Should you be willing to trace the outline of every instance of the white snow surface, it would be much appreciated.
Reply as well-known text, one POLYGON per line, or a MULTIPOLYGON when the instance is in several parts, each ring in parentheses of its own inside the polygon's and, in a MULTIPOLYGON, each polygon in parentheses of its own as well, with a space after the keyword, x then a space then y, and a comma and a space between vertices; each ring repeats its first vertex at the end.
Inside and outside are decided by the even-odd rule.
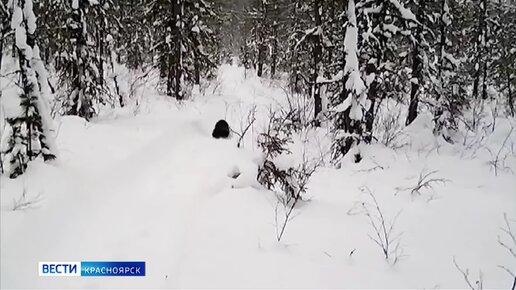
MULTIPOLYGON (((509 288, 513 279, 497 265, 516 270, 516 261, 497 241, 497 235, 510 244, 501 231, 504 213, 516 220, 516 156, 508 148, 505 168, 495 176, 489 164, 491 153, 482 148, 474 152, 457 143, 452 145, 433 137, 431 115, 423 113, 401 133, 409 145, 394 150, 380 144, 360 147, 363 161, 357 164, 345 158, 339 170, 327 163, 316 172, 309 183, 305 201, 298 205, 281 241, 277 242, 274 218, 277 197, 256 183, 257 166, 262 154, 253 143, 266 124, 268 107, 284 103, 283 91, 278 83, 245 75, 242 68, 226 65, 220 68, 218 80, 192 100, 180 103, 151 92, 142 98, 138 111, 128 107, 105 114, 90 123, 78 117, 68 116, 59 118, 57 142, 61 157, 55 163, 32 162, 24 175, 12 181, 3 175, 0 180, 1 221, 0 288, 107 288, 111 289, 190 288, 467 288, 461 273, 454 267, 453 258, 476 279, 481 270, 485 288, 509 288), (146 261, 146 277, 37 277, 38 261, 87 261, 146 261), (352 214, 357 203, 368 200, 359 187, 367 186, 375 195, 389 221, 401 210, 394 231, 402 234, 401 246, 405 255, 395 265, 386 262, 380 248, 368 237, 375 233, 364 214, 352 214), (211 130, 218 119, 225 118, 236 131, 252 105, 258 108, 257 121, 250 131, 242 148, 236 148, 237 136, 229 140, 211 138, 211 130), (436 178, 447 178, 449 182, 422 189, 420 196, 400 189, 415 184, 421 171, 434 171, 436 178), (22 210, 12 210, 24 190, 30 205, 22 210), (242 172, 236 180, 229 177, 236 172, 242 172)), ((494 131, 484 144, 496 154, 516 120, 498 118, 494 131)), ((325 128, 311 133, 322 142, 313 142, 311 150, 322 152, 328 145, 325 128)), ((508 140, 516 143, 516 131, 508 140)))

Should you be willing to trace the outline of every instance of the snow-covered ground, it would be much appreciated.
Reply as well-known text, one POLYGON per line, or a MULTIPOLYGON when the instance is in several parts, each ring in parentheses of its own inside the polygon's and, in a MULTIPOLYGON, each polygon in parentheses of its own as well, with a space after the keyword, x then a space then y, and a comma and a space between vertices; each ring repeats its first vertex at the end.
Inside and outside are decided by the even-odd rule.
MULTIPOLYGON (((137 114, 133 107, 112 111, 89 123, 77 117, 61 117, 57 123, 59 160, 51 165, 33 161, 23 176, 14 180, 1 176, 1 231, 0 274, 1 288, 344 288, 468 288, 464 278, 454 264, 453 259, 475 282, 481 274, 484 288, 510 288, 513 280, 499 265, 516 271, 516 259, 498 243, 498 236, 510 246, 515 247, 502 230, 505 212, 516 231, 516 130, 505 140, 516 121, 498 117, 494 131, 474 147, 474 137, 465 137, 466 146, 461 142, 451 145, 432 136, 431 116, 424 113, 410 126, 401 132, 400 142, 409 144, 396 150, 377 144, 361 148, 365 159, 357 164, 345 159, 339 169, 327 164, 316 172, 308 184, 307 199, 298 205, 281 241, 276 240, 275 212, 277 204, 275 195, 256 184, 257 164, 261 155, 253 141, 265 125, 268 108, 282 102, 284 91, 278 83, 245 76, 242 68, 226 65, 220 69, 218 80, 207 89, 205 94, 180 104, 149 89, 141 99, 137 114), (38 277, 37 266, 39 261, 146 261, 146 277, 38 277), (375 196, 387 222, 399 213, 393 228, 393 235, 401 234, 397 262, 386 261, 380 247, 369 238, 376 234, 362 208, 362 202, 372 203, 368 191, 375 196), (211 138, 211 131, 217 119, 226 118, 234 129, 238 130, 252 105, 257 105, 257 121, 247 136, 243 148, 237 148, 237 136, 229 140, 211 138), (419 175, 426 173, 438 180, 417 193, 410 190, 417 185, 419 175), (496 176, 491 163, 501 147, 501 160, 496 176), (242 173, 236 180, 230 177, 237 171, 242 173), (29 203, 16 211, 13 206, 29 203)), ((321 128, 310 141, 313 150, 326 151, 328 143, 321 128)))

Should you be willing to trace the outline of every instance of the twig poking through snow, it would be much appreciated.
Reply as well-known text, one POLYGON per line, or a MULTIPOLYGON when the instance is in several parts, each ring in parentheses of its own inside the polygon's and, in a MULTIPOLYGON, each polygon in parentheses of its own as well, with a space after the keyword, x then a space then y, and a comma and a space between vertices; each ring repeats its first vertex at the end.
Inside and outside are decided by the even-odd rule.
POLYGON ((243 140, 245 136, 245 135, 248 131, 253 125, 256 120, 255 114, 256 116, 257 108, 254 104, 248 112, 247 117, 245 120, 245 124, 243 118, 241 118, 240 128, 239 132, 232 130, 239 138, 237 144, 237 146, 239 149, 242 144, 243 146, 243 140))
MULTIPOLYGON (((396 109, 390 108, 387 105, 385 108, 385 113, 381 114, 377 114, 378 118, 375 118, 374 131, 375 139, 386 147, 395 150, 400 149, 408 145, 406 138, 405 129, 404 123, 399 121, 403 119, 402 117, 400 109, 396 109)), ((377 109, 380 110, 380 104, 377 109)))
POLYGON ((404 256, 403 252, 403 248, 401 245, 401 237, 402 233, 397 234, 394 232, 394 228, 401 211, 397 213, 395 217, 391 221, 387 221, 383 211, 382 211, 376 198, 369 188, 364 186, 360 188, 361 191, 366 193, 372 201, 372 203, 366 202, 361 202, 361 206, 363 211, 363 214, 367 216, 374 231, 375 235, 368 235, 371 240, 380 247, 385 258, 390 263, 395 264, 404 256))
MULTIPOLYGON (((497 236, 499 245, 506 249, 510 253, 515 260, 516 258, 516 236, 511 226, 508 218, 506 213, 504 213, 504 227, 499 228, 505 235, 505 237, 509 239, 509 242, 501 240, 503 238, 499 235, 497 236)), ((511 289, 514 290, 516 286, 516 271, 511 270, 507 267, 502 265, 497 266, 502 269, 508 273, 512 277, 513 281, 511 289)))
POLYGON ((435 185, 440 183, 444 185, 448 182, 451 182, 451 180, 444 178, 435 178, 431 176, 438 172, 437 170, 426 172, 426 170, 422 170, 420 173, 416 184, 412 186, 404 187, 395 187, 396 191, 395 196, 401 191, 409 191, 413 197, 415 194, 420 195, 423 189, 432 189, 433 191, 435 185))
POLYGON ((25 186, 24 187, 22 193, 18 200, 13 200, 13 206, 12 210, 14 211, 35 208, 37 204, 41 201, 41 193, 35 196, 33 199, 27 200, 27 190, 25 186))
POLYGON ((353 255, 356 250, 356 248, 354 248, 351 252, 350 250, 349 257, 351 257, 353 255))
POLYGON ((458 264, 455 257, 453 257, 453 262, 455 266, 458 270, 462 274, 465 281, 468 286, 471 290, 482 290, 483 288, 483 275, 481 271, 479 271, 479 278, 475 283, 477 287, 474 287, 469 277, 469 270, 467 269, 463 270, 458 264))
POLYGON ((376 165, 372 167, 364 169, 352 171, 355 173, 353 174, 360 173, 369 173, 378 170, 384 170, 385 168, 385 167, 379 164, 375 161, 372 162, 376 165))
POLYGON ((489 149, 487 149, 490 154, 491 154, 492 158, 493 159, 487 163, 492 166, 495 176, 497 176, 500 169, 501 170, 511 170, 511 168, 506 166, 505 163, 506 160, 509 155, 509 153, 502 154, 504 148, 505 150, 507 142, 512 134, 514 127, 511 127, 511 129, 505 138, 504 141, 501 146, 496 155, 493 155, 492 151, 489 149))
POLYGON ((502 241, 500 236, 498 236, 498 240, 499 244, 508 250, 516 260, 516 238, 514 233, 511 227, 506 213, 504 213, 504 217, 505 227, 501 228, 501 231, 505 233, 511 240, 513 245, 512 246, 508 246, 507 244, 502 241))

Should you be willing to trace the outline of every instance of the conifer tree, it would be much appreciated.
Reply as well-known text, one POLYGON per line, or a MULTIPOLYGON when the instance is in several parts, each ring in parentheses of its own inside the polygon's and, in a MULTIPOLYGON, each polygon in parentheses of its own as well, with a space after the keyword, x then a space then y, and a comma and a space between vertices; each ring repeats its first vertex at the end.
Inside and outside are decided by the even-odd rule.
POLYGON ((452 136, 457 127, 456 119, 459 112, 459 105, 457 101, 458 97, 457 87, 460 86, 455 82, 460 81, 456 78, 460 63, 454 56, 454 52, 451 49, 453 36, 451 33, 453 17, 451 13, 448 0, 441 0, 439 4, 439 17, 437 23, 437 29, 438 33, 436 49, 438 59, 437 66, 437 74, 435 78, 436 83, 433 94, 435 102, 434 111, 434 135, 442 135, 445 140, 452 143, 452 136))
MULTIPOLYGON (((334 129, 337 135, 333 145, 333 159, 338 160, 349 152, 352 147, 357 145, 361 142, 363 138, 362 134, 365 129, 365 125, 363 121, 363 112, 368 109, 367 104, 366 86, 360 70, 358 45, 359 29, 357 21, 355 4, 354 0, 349 0, 346 9, 347 26, 345 28, 345 36, 343 40, 344 58, 342 61, 342 69, 338 76, 342 84, 341 90, 336 100, 337 104, 334 110, 336 112, 334 118, 334 129)), ((355 158, 357 162, 361 159, 360 155, 357 151, 355 158)))
MULTIPOLYGON (((399 55, 408 54, 407 47, 402 45, 404 39, 411 34, 410 30, 416 21, 415 15, 397 0, 382 1, 378 0, 370 1, 359 0, 355 3, 349 0, 345 9, 347 17, 344 22, 346 34, 342 46, 345 58, 342 62, 343 69, 333 79, 342 79, 340 93, 336 94, 332 102, 335 110, 334 128, 337 132, 333 148, 335 159, 347 154, 353 146, 361 142, 370 143, 372 139, 373 125, 376 102, 386 98, 393 98, 404 91, 403 87, 406 85, 403 66, 398 64, 396 60, 399 55), (349 58, 354 54, 358 55, 357 61, 349 58)), ((355 161, 359 162, 361 158, 360 153, 355 153, 355 161)))
POLYGON ((15 36, 14 43, 18 64, 17 77, 18 95, 20 102, 20 108, 17 116, 7 116, 7 121, 9 128, 4 132, 8 137, 2 147, 3 160, 6 171, 11 178, 15 178, 25 172, 28 162, 37 158, 41 158, 45 161, 55 159, 55 148, 53 144, 52 127, 46 96, 48 89, 47 73, 40 58, 40 51, 35 39, 36 25, 36 18, 33 12, 33 0, 17 0, 13 2, 11 24, 15 36))
POLYGON ((103 80, 102 55, 98 48, 95 34, 94 15, 99 13, 94 9, 102 9, 98 2, 85 0, 69 0, 63 7, 68 18, 66 20, 66 33, 67 37, 62 41, 59 56, 58 56, 60 85, 62 93, 60 97, 62 105, 62 113, 68 115, 76 115, 84 118, 88 120, 97 115, 100 105, 105 105, 106 101, 107 91, 103 80))
POLYGON ((152 21, 156 34, 154 47, 156 48, 160 76, 166 82, 166 94, 180 100, 184 99, 191 93, 193 85, 198 85, 202 76, 209 77, 218 61, 215 53, 210 53, 217 51, 213 30, 207 24, 216 24, 210 18, 215 16, 211 3, 204 0, 168 0, 166 1, 152 1, 149 11, 149 16, 152 21))

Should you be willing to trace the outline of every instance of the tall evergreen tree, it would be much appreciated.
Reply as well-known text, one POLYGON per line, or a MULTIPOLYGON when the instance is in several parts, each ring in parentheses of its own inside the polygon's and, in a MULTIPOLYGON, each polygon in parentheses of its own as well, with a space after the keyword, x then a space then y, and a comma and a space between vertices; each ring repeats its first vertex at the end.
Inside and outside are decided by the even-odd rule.
POLYGON ((474 72, 473 77, 473 98, 477 99, 480 93, 483 100, 487 98, 487 77, 488 47, 488 0, 480 0, 476 11, 476 15, 478 23, 475 32, 476 36, 475 47, 475 54, 473 62, 473 68, 474 72))
MULTIPOLYGON (((357 145, 362 141, 365 128, 363 112, 368 110, 366 86, 360 70, 358 41, 359 35, 359 30, 356 14, 356 8, 354 0, 349 0, 345 9, 347 22, 342 22, 345 27, 345 35, 342 48, 344 49, 342 64, 342 69, 339 73, 338 77, 341 81, 342 85, 340 93, 335 101, 338 102, 334 110, 336 112, 334 117, 334 128, 337 134, 336 139, 333 145, 333 159, 338 160, 349 152, 353 146, 357 145)), ((357 152, 354 157, 357 162, 361 159, 360 154, 357 152)))
POLYGON ((60 84, 63 93, 60 97, 62 104, 63 113, 69 115, 76 115, 84 118, 88 120, 98 114, 99 106, 106 104, 107 90, 103 78, 103 65, 101 52, 98 48, 98 43, 95 29, 95 25, 88 25, 93 22, 94 16, 99 14, 99 9, 104 9, 97 2, 85 0, 69 0, 71 1, 63 5, 67 16, 66 23, 67 27, 66 34, 66 38, 63 42, 58 58, 59 67, 58 65, 60 84))
POLYGON ((4 44, 6 40, 8 33, 11 31, 10 26, 10 21, 9 23, 10 17, 10 13, 7 6, 5 5, 4 1, 0 1, 0 20, 1 18, 0 25, 0 69, 2 65, 3 54, 4 48, 4 44))
POLYGON ((133 69, 141 68, 146 64, 152 64, 152 53, 150 53, 153 38, 152 27, 151 23, 152 19, 148 17, 147 13, 149 0, 120 0, 113 3, 113 20, 116 34, 112 35, 113 39, 113 45, 116 50, 116 62, 125 64, 128 68, 133 69))
POLYGON ((208 75, 215 66, 214 55, 208 53, 216 50, 213 35, 213 30, 207 26, 209 18, 215 16, 211 3, 204 0, 195 1, 191 0, 174 0, 160 1, 156 0, 151 3, 149 14, 157 33, 155 46, 157 51, 158 65, 162 79, 166 82, 166 94, 180 100, 188 96, 193 85, 199 85, 201 74, 208 75))
POLYGON ((516 49, 514 46, 514 41, 516 38, 516 6, 512 5, 510 1, 506 3, 501 3, 494 7, 494 24, 493 35, 496 36, 491 47, 492 63, 491 67, 494 81, 497 85, 500 91, 505 94, 508 111, 513 117, 516 116, 516 67, 516 49))
MULTIPOLYGON (((336 158, 346 155, 353 146, 363 141, 367 143, 371 142, 372 138, 374 115, 377 101, 387 98, 393 98, 404 92, 404 74, 405 69, 397 61, 398 55, 408 55, 408 47, 402 45, 402 41, 411 34, 410 30, 416 21, 415 15, 397 0, 383 1, 371 1, 359 0, 348 4, 346 11, 346 36, 343 40, 343 46, 344 53, 343 68, 338 79, 342 78, 340 93, 336 94, 332 102, 337 112, 334 122, 335 130, 342 133, 338 134, 334 142, 334 154, 336 158), (365 86, 366 101, 362 96, 362 85, 356 73, 356 62, 365 86), (348 59, 356 50, 358 57, 357 62, 348 59), (355 35, 354 21, 357 29, 356 46, 354 43, 355 35), (352 22, 349 17, 357 19, 352 22)), ((361 158, 360 154, 355 154, 355 161, 359 162, 361 158)))
POLYGON ((425 38, 425 20, 427 5, 427 0, 418 0, 416 18, 418 24, 413 36, 412 53, 411 85, 409 109, 406 121, 406 125, 411 124, 417 116, 418 112, 418 106, 421 94, 424 89, 424 81, 423 70, 425 55, 424 50, 428 45, 425 38))
POLYGON ((20 102, 20 109, 17 116, 8 116, 7 121, 9 128, 7 132, 8 138, 2 148, 3 159, 6 170, 11 178, 15 178, 25 172, 28 162, 40 157, 46 161, 55 159, 55 149, 53 145, 52 126, 48 109, 46 94, 48 90, 47 74, 40 56, 40 51, 35 39, 36 25, 36 18, 33 12, 33 0, 18 0, 13 1, 11 25, 15 35, 14 45, 18 62, 17 78, 18 94, 20 102))
POLYGON ((440 0, 438 14, 438 19, 436 27, 438 32, 435 45, 438 59, 437 64, 437 74, 435 78, 436 85, 434 87, 435 90, 433 94, 435 99, 434 114, 434 134, 438 135, 442 135, 445 140, 452 143, 452 136, 457 128, 456 120, 460 110, 459 93, 457 88, 459 87, 457 75, 460 63, 454 56, 452 49, 452 43, 457 41, 451 32, 453 17, 451 13, 448 0, 440 0))

